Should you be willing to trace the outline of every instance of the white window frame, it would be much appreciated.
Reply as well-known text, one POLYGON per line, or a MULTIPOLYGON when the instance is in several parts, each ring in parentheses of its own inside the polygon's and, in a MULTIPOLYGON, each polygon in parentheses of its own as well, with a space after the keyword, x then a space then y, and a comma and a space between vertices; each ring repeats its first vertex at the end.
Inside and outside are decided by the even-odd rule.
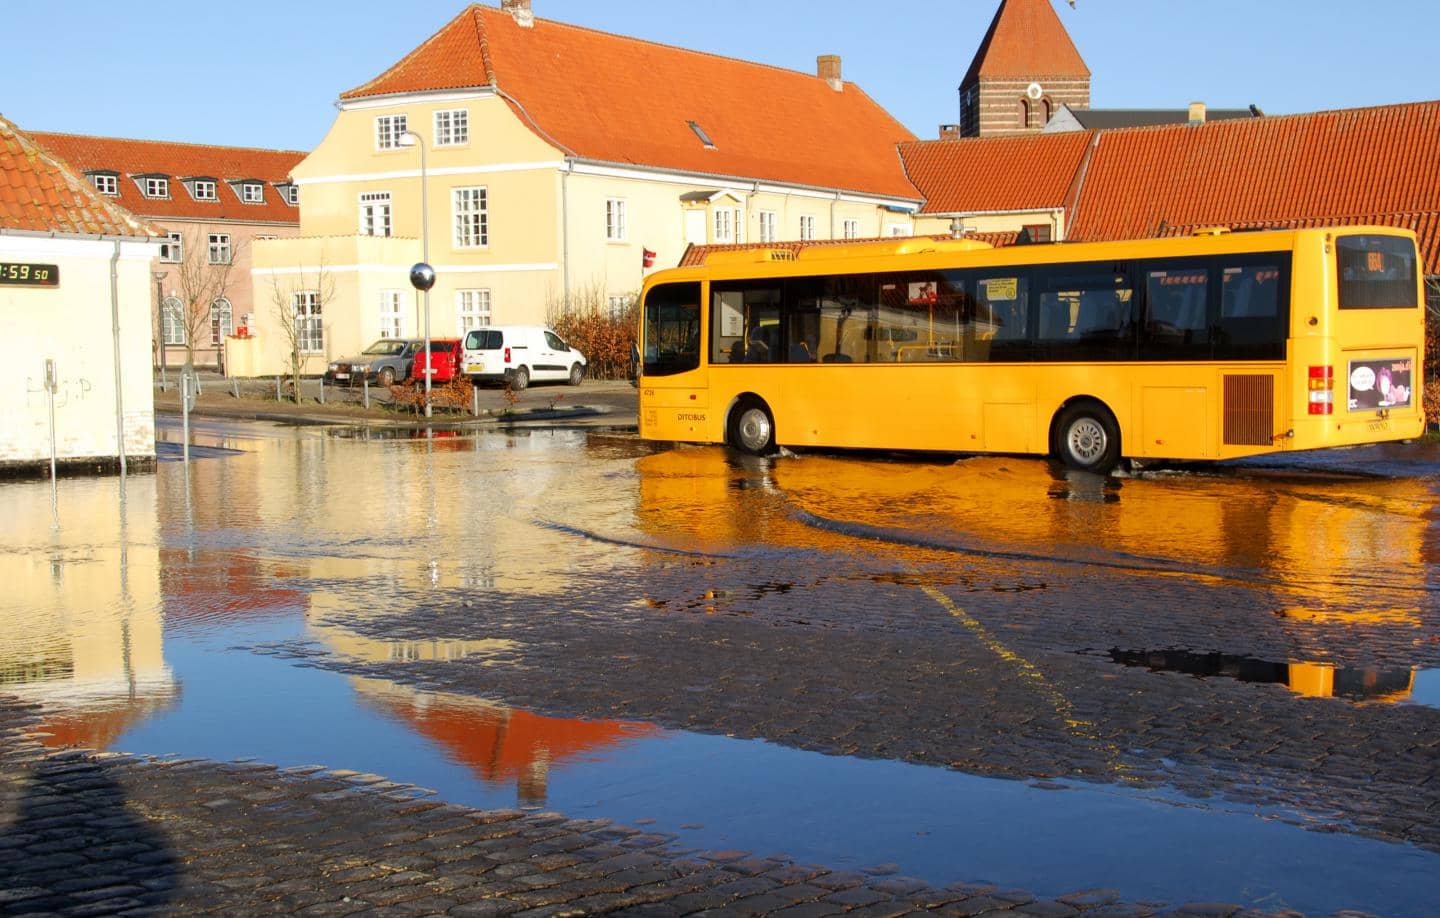
POLYGON ((147 198, 158 199, 167 199, 170 197, 169 188, 169 182, 168 178, 162 177, 146 177, 144 180, 144 193, 147 198))
POLYGON ((379 330, 380 337, 384 339, 398 339, 404 337, 404 291, 400 289, 382 289, 380 293, 379 330))
POLYGON ((213 202, 218 200, 218 187, 215 181, 207 179, 193 180, 193 196, 198 201, 213 202))
POLYGON ((234 316, 233 303, 227 298, 222 296, 212 302, 210 312, 211 340, 212 346, 217 347, 221 346, 225 338, 233 334, 234 326, 233 322, 234 316))
POLYGON ((628 229, 627 224, 627 200, 619 198, 607 198, 606 203, 606 235, 607 241, 616 242, 623 242, 627 240, 628 229))
POLYGON ((460 109, 439 110, 434 113, 434 146, 439 147, 468 145, 468 109, 460 109))
POLYGON ((119 184, 117 174, 98 173, 91 176, 92 183, 98 193, 108 196, 119 196, 119 184))
POLYGON ((475 249, 488 247, 488 188, 484 186, 469 186, 451 189, 452 206, 453 246, 457 249, 475 249))
POLYGON ((842 221, 842 234, 844 239, 856 239, 860 238, 860 221, 855 219, 847 219, 842 221))
POLYGON ((240 190, 240 196, 243 203, 252 204, 264 204, 264 195, 263 184, 252 182, 241 183, 240 190))
POLYGON ((324 345, 324 336, 322 308, 319 290, 302 290, 292 293, 292 310, 295 323, 296 339, 299 351, 308 354, 323 353, 324 345))
POLYGON ((185 241, 182 233, 176 232, 167 233, 167 241, 161 244, 160 262, 170 264, 178 264, 183 262, 185 241))
POLYGON ((816 218, 812 215, 801 215, 799 219, 799 239, 802 241, 810 241, 815 239, 815 234, 816 218))
POLYGON ((909 237, 913 235, 913 228, 911 224, 896 223, 888 224, 887 231, 887 235, 891 237, 909 237))
POLYGON ((734 211, 730 208, 716 208, 713 213, 712 229, 713 235, 714 244, 730 244, 735 242, 734 211))
POLYGON ((455 298, 457 321, 460 336, 465 336, 469 331, 490 325, 492 320, 492 301, 491 290, 487 288, 457 290, 455 298))
POLYGON ((393 232, 392 207, 392 193, 387 191, 364 192, 359 194, 359 209, 358 232, 361 236, 390 237, 393 232))
POLYGON ((172 295, 161 299, 161 333, 162 343, 166 346, 184 346, 186 342, 186 332, 184 318, 184 305, 178 297, 172 295))
POLYGON ((299 204, 300 190, 298 185, 293 185, 293 184, 287 187, 287 202, 293 206, 298 206, 299 204))
POLYGON ((209 264, 216 265, 227 265, 233 262, 233 251, 230 234, 210 233, 208 240, 208 254, 209 264))
POLYGON ((759 229, 759 242, 764 243, 773 243, 778 241, 777 228, 777 214, 773 211, 760 211, 758 215, 759 229))
POLYGON ((400 147, 399 140, 408 131, 408 114, 394 114, 377 116, 375 120, 375 149, 379 151, 396 149, 400 147))
POLYGON ((633 301, 633 296, 628 295, 609 295, 607 302, 607 315, 610 321, 615 322, 623 320, 633 301))

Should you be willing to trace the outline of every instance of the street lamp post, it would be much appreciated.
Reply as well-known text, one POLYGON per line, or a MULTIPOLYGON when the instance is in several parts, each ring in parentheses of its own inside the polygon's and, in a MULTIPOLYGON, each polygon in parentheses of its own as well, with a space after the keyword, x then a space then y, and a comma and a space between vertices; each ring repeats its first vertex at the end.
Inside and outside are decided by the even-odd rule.
POLYGON ((162 386, 162 391, 167 383, 166 376, 167 365, 166 352, 165 323, 163 289, 162 284, 164 279, 168 276, 168 272, 155 271, 151 274, 155 281, 157 292, 158 345, 162 386))
POLYGON ((420 151, 420 169, 422 208, 422 262, 411 268, 410 277, 412 285, 423 293, 425 375, 425 417, 432 417, 431 395, 432 381, 432 367, 430 315, 430 291, 435 282, 435 272, 429 263, 428 248, 428 238, 429 234, 426 153, 425 145, 421 136, 413 130, 406 130, 398 140, 400 146, 418 146, 420 151))

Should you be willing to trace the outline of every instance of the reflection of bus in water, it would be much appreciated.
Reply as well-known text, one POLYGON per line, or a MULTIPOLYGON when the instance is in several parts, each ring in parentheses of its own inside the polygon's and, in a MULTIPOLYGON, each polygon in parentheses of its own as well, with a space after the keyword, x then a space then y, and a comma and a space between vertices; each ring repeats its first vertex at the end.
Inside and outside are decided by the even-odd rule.
POLYGON ((703 266, 659 272, 646 281, 642 303, 641 435, 649 439, 730 444, 753 454, 792 446, 1053 454, 1078 469, 1108 470, 1119 458, 1205 460, 1412 438, 1424 432, 1417 388, 1423 357, 1421 270, 1413 233, 1389 228, 1359 227, 995 249, 974 240, 913 239, 785 251, 713 252, 703 266))
MULTIPOLYGON (((949 556, 1009 575, 1031 566, 1078 577, 1192 579, 1205 584, 1251 590, 1258 600, 1256 615, 1315 639, 1296 648, 1329 646, 1331 639, 1363 640, 1363 628, 1379 633, 1419 626, 1434 600, 1424 561, 1440 534, 1427 517, 1432 498, 1427 480, 1329 480, 1187 475, 1119 480, 1055 471, 1045 464, 984 457, 953 465, 865 460, 811 454, 758 464, 719 447, 673 449, 637 460, 640 496, 635 518, 647 541, 672 549, 722 555, 740 547, 810 550, 853 558, 858 550, 917 571, 936 570, 937 558, 949 556)), ((1285 670, 1263 681, 1283 682, 1299 693, 1404 700, 1413 677, 1408 667, 1360 670, 1329 664, 1317 649, 1312 658, 1263 664, 1285 670)))

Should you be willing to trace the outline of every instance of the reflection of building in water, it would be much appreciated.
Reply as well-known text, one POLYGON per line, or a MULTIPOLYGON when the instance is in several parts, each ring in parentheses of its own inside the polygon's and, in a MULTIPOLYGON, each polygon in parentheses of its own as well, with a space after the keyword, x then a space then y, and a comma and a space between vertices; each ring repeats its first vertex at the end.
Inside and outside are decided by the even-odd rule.
POLYGON ((654 726, 614 721, 593 721, 545 717, 460 696, 423 693, 380 680, 352 679, 352 683, 366 703, 442 746, 451 759, 466 766, 490 785, 515 785, 521 804, 544 805, 552 768, 659 733, 654 726))
POLYGON ((1415 678, 1414 669, 1374 669, 1348 668, 1319 663, 1278 663, 1217 653, 1196 653, 1181 651, 1125 651, 1116 649, 1109 652, 1113 661, 1126 666, 1143 667, 1154 672, 1177 672, 1203 678, 1224 677, 1251 683, 1280 684, 1299 694, 1311 697, 1341 697, 1356 701, 1403 702, 1410 700, 1415 678))
POLYGON ((5 490, 10 524, 21 544, 0 555, 0 581, 7 585, 0 600, 0 692, 41 704, 46 745, 104 749, 131 726, 178 701, 178 688, 164 660, 154 478, 129 479, 123 516, 116 482, 63 481, 59 493, 60 529, 52 532, 50 490, 44 485, 12 485, 5 490))

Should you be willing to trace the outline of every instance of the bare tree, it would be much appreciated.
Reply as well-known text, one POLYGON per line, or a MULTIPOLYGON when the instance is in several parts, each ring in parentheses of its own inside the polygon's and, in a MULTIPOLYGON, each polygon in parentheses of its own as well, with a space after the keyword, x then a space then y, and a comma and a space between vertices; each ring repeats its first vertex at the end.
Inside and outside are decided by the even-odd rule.
POLYGON ((272 313, 287 349, 287 359, 294 399, 297 404, 301 401, 300 383, 305 354, 311 352, 317 343, 323 347, 324 315, 335 294, 335 283, 323 260, 313 271, 302 267, 297 269, 290 282, 283 284, 273 275, 271 279, 272 313))
POLYGON ((178 319, 184 334, 186 352, 185 373, 194 376, 196 342, 208 335, 214 321, 217 301, 226 299, 232 283, 232 269, 242 250, 243 241, 234 239, 230 234, 212 234, 207 227, 188 234, 184 234, 175 295, 181 301, 178 319), (211 235, 218 237, 212 246, 211 235))

